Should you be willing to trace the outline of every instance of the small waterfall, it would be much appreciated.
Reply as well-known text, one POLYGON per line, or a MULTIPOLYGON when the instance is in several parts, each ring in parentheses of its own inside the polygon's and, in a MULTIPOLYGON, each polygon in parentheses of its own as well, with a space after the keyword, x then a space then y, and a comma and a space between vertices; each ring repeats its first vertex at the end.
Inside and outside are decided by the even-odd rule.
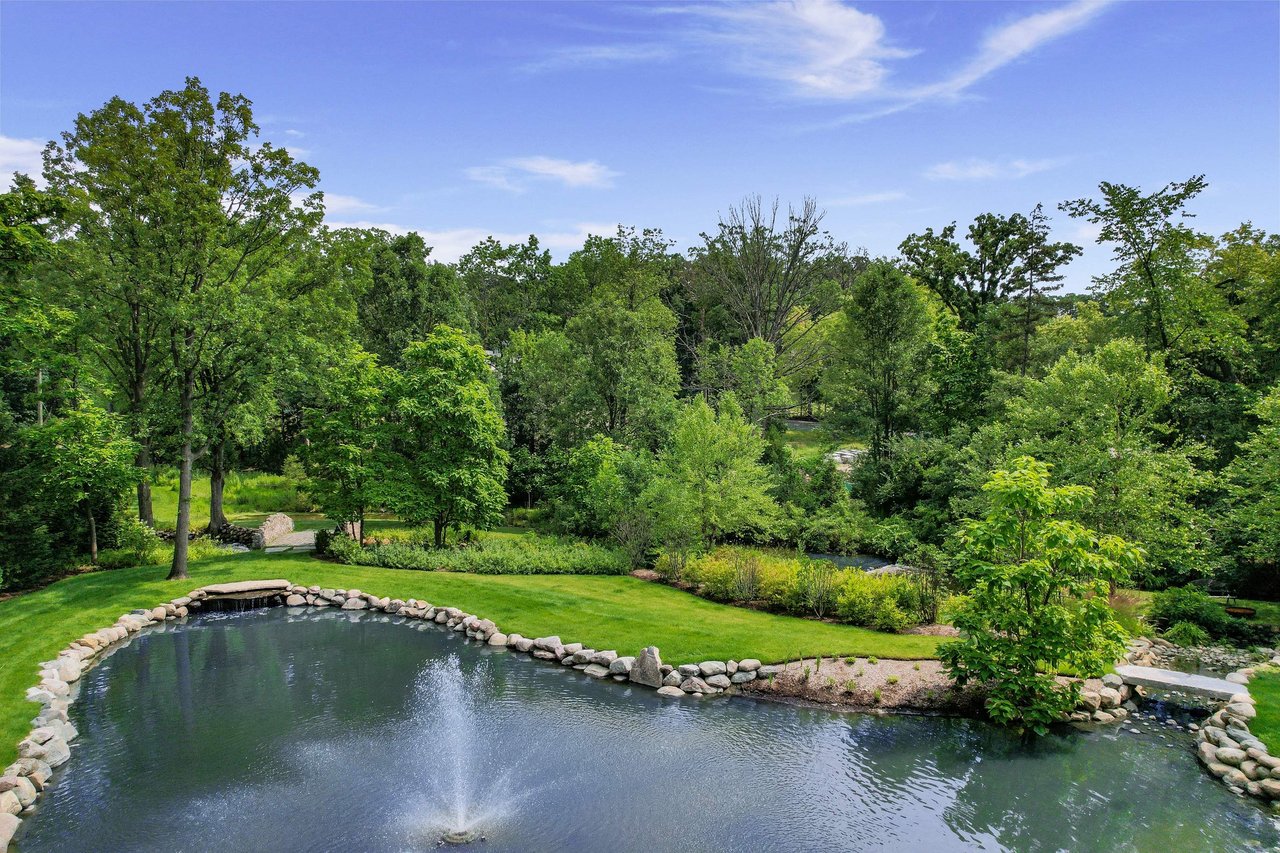
POLYGON ((243 612, 264 607, 279 606, 284 605, 284 596, 278 589, 269 591, 257 591, 207 597, 200 602, 201 609, 206 612, 243 612))

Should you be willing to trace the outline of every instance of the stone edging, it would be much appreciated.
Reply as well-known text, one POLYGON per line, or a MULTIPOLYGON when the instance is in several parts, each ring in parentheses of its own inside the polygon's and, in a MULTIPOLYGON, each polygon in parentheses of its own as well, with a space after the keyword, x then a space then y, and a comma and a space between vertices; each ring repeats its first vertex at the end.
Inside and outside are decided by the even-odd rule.
MULTIPOLYGON (((1273 803, 1280 800, 1280 758, 1270 755, 1267 746, 1251 733, 1247 721, 1256 717, 1255 700, 1247 693, 1242 692, 1233 696, 1208 719, 1198 733, 1198 757, 1209 773, 1216 777, 1238 795, 1248 794, 1273 803)), ((1251 667, 1228 674, 1227 679, 1245 684, 1255 671, 1251 667)), ((1279 656, 1272 659, 1272 664, 1280 665, 1279 656)))
POLYGON ((138 609, 120 616, 113 625, 88 633, 68 644, 53 660, 40 663, 40 682, 26 691, 27 699, 41 706, 28 735, 18 743, 19 759, 0 772, 0 853, 6 851, 24 816, 30 814, 55 769, 71 759, 69 744, 79 735, 67 712, 76 695, 74 685, 92 667, 130 637, 157 623, 182 619, 220 598, 250 596, 281 599, 286 606, 335 607, 345 610, 376 610, 410 619, 433 621, 479 642, 573 668, 599 679, 610 678, 656 689, 659 694, 668 697, 698 697, 720 693, 759 678, 772 678, 780 669, 753 659, 705 662, 675 666, 662 663, 657 646, 648 646, 635 656, 619 656, 615 650, 598 651, 552 636, 533 639, 501 632, 494 622, 452 607, 436 607, 424 601, 383 598, 359 591, 294 585, 285 579, 209 585, 149 609, 138 609))

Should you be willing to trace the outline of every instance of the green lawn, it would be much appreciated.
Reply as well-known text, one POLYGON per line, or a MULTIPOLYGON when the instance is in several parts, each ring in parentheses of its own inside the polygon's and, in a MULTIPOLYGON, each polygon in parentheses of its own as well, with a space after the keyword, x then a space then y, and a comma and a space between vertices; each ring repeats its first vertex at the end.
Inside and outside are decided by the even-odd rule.
POLYGON ((797 462, 806 462, 815 460, 830 452, 840 449, 865 449, 865 443, 854 440, 846 434, 834 432, 824 428, 818 427, 813 429, 805 430, 790 429, 786 436, 786 442, 797 462))
POLYGON ((1250 730, 1267 745, 1269 751, 1275 755, 1280 755, 1280 670, 1273 667, 1259 668, 1248 684, 1248 689, 1256 704, 1257 717, 1249 723, 1250 730))
POLYGON ((16 741, 25 734, 38 707, 24 700, 25 689, 37 682, 37 665, 78 636, 109 624, 129 609, 158 604, 204 584, 234 580, 285 577, 297 583, 359 589, 384 596, 425 599, 437 605, 454 606, 496 621, 503 630, 533 637, 553 634, 594 647, 632 655, 648 644, 657 645, 667 663, 754 657, 770 663, 814 654, 875 656, 887 658, 933 658, 937 637, 883 634, 859 628, 767 614, 710 602, 680 591, 629 577, 571 576, 485 576, 346 566, 292 553, 267 555, 254 553, 215 558, 192 564, 190 581, 165 582, 166 567, 149 567, 87 574, 65 579, 46 588, 0 602, 0 767, 13 761, 16 741))

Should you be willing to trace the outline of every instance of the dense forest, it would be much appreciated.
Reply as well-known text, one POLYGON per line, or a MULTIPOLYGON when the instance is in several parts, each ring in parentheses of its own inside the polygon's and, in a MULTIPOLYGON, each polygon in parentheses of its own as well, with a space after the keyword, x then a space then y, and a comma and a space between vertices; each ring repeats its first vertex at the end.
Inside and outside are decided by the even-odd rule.
MULTIPOLYGON (((958 523, 987 512, 989 475, 1027 456, 1047 465, 1054 484, 1094 490, 1078 521, 1140 547, 1136 585, 1155 590, 1211 577, 1241 594, 1280 596, 1280 240, 1245 223, 1221 236, 1196 230, 1195 201, 1209 184, 1197 174, 1152 189, 1107 182, 1024 212, 990 213, 904 235, 895 257, 874 258, 855 248, 859 236, 828 234, 818 200, 775 201, 749 196, 731 205, 685 253, 654 226, 593 236, 560 263, 532 237, 520 244, 483 240, 456 263, 437 263, 420 235, 325 227, 318 171, 259 137, 249 100, 188 84, 140 105, 113 98, 47 147, 42 181, 19 175, 0 199, 0 589, 33 586, 108 549, 129 549, 156 524, 150 488, 160 470, 179 471, 178 530, 189 528, 192 478, 210 479, 210 530, 225 522, 220 496, 231 471, 301 469, 317 506, 361 540, 365 515, 384 511, 432 531, 426 545, 440 547, 508 517, 620 549, 634 565, 679 566, 714 544, 739 543, 842 554, 870 553, 948 574, 958 523), (1073 221, 1092 223, 1114 262, 1084 293, 1063 293, 1063 269, 1083 248, 1054 237, 1073 221), (797 455, 797 427, 813 421, 853 453, 797 455)), ((176 537, 174 575, 184 574, 189 543, 176 537)))

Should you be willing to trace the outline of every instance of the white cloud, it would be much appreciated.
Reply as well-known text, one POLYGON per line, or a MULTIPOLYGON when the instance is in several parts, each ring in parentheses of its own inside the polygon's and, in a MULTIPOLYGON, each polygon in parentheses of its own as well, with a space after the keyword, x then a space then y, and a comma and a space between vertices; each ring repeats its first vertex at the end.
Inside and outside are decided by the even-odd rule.
POLYGON ((791 96, 846 101, 881 100, 885 105, 839 120, 843 124, 892 114, 930 100, 956 97, 998 69, 1092 22, 1113 0, 1072 0, 1057 7, 1016 18, 988 32, 960 68, 931 82, 907 83, 893 74, 921 51, 894 42, 881 18, 837 0, 773 0, 759 3, 709 3, 640 7, 652 13, 680 16, 690 24, 673 29, 663 42, 594 46, 555 53, 535 67, 582 64, 589 62, 665 60, 676 54, 694 55, 739 74, 780 84, 791 96))
POLYGON ((614 44, 574 46, 555 50, 548 57, 526 64, 524 71, 542 71, 565 67, 599 66, 670 60, 676 53, 673 47, 660 44, 614 44))
POLYGON ((917 98, 957 95, 992 72, 1048 43, 1090 23, 1112 0, 1076 0, 1071 3, 1048 11, 1036 13, 1014 21, 989 33, 983 41, 976 56, 952 76, 932 85, 921 87, 912 93, 917 98))
POLYGON ((839 198, 826 202, 827 207, 846 207, 871 205, 885 203, 905 199, 907 193, 900 191, 886 191, 882 192, 864 194, 839 198))
POLYGON ((355 196, 324 192, 324 201, 326 214, 339 216, 374 212, 386 209, 368 202, 355 196))
POLYGON ((43 167, 42 152, 46 142, 38 139, 23 139, 0 135, 0 189, 6 190, 11 187, 13 172, 21 172, 33 178, 39 185, 43 185, 42 171, 43 167))
POLYGON ((434 229, 407 227, 399 224, 370 221, 325 221, 330 228, 378 228, 394 234, 419 233, 432 250, 429 259, 444 262, 454 262, 480 242, 490 236, 504 243, 524 242, 532 232, 538 237, 540 246, 562 257, 580 248, 589 235, 613 235, 617 229, 617 223, 579 223, 569 228, 532 229, 529 233, 498 232, 477 228, 434 229))
POLYGON ((1043 159, 1039 160, 1013 159, 1000 161, 978 158, 970 158, 963 160, 949 161, 933 165, 924 172, 924 176, 929 179, 967 181, 1001 179, 1016 179, 1052 169, 1062 165, 1065 161, 1061 159, 1043 159))
POLYGON ((504 160, 492 165, 470 167, 463 172, 471 180, 510 192, 521 192, 525 190, 529 182, 535 180, 552 180, 572 188, 611 188, 615 179, 621 174, 594 160, 577 162, 543 156, 531 156, 504 160))
POLYGON ((782 82, 798 95, 840 99, 856 98, 880 91, 888 72, 884 60, 908 57, 912 53, 886 44, 884 26, 879 18, 833 0, 780 0, 776 2, 682 6, 666 10, 698 16, 705 24, 684 34, 719 56, 724 56, 726 47, 732 50, 731 62, 740 73, 782 82))

